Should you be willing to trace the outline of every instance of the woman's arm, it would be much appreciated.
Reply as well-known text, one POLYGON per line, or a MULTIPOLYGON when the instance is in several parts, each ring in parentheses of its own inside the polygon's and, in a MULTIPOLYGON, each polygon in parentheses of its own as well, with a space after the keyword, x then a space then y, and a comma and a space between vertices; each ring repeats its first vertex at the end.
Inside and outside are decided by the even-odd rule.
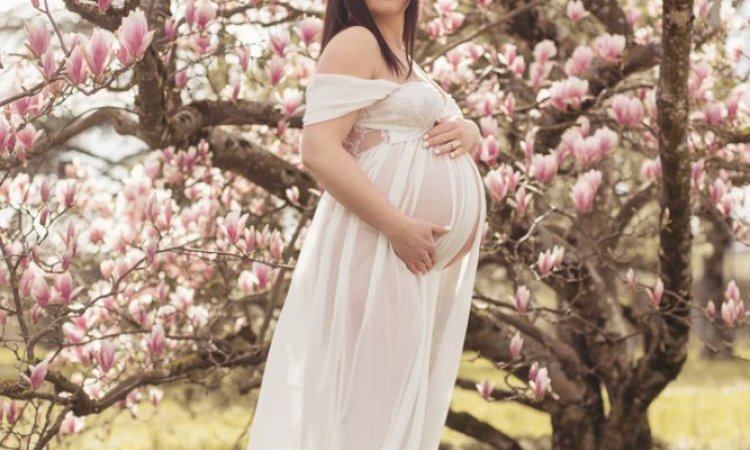
MULTIPOLYGON (((354 124, 358 110, 341 117, 304 126, 301 139, 301 154, 303 164, 323 187, 338 201, 366 222, 390 236, 396 233, 405 220, 405 215, 389 201, 385 195, 369 180, 350 154, 345 150, 342 144, 354 124)), ((320 57, 317 68, 319 73, 340 73, 370 79, 375 75, 379 48, 374 36, 364 27, 354 26, 341 31, 328 43, 320 57)))
MULTIPOLYGON (((316 179, 336 200, 367 223, 383 232, 387 237, 395 254, 404 262, 409 270, 416 274, 429 270, 438 262, 435 238, 449 231, 445 225, 404 214, 395 206, 388 199, 366 175, 342 145, 354 124, 358 111, 353 111, 341 117, 308 124, 303 129, 301 139, 301 154, 303 163, 316 179)), ((380 51, 375 37, 365 27, 353 26, 339 32, 325 47, 318 63, 317 71, 321 73, 339 73, 372 80, 380 61, 380 51)))

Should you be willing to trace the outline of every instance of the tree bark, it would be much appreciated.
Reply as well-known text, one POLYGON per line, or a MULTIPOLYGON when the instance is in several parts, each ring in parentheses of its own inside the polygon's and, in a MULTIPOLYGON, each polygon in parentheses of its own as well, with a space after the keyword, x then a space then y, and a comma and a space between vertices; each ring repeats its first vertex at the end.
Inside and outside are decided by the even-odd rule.
POLYGON ((690 154, 686 139, 689 109, 688 78, 694 16, 692 0, 665 0, 663 4, 662 25, 662 54, 657 91, 657 117, 659 149, 663 173, 660 200, 662 212, 659 248, 660 277, 664 284, 664 297, 659 307, 662 313, 650 319, 644 354, 623 387, 614 391, 612 409, 605 428, 603 443, 611 450, 630 450, 642 445, 651 445, 645 435, 647 428, 647 411, 650 404, 679 373, 687 357, 687 349, 692 278, 691 273, 691 255, 692 237, 690 227, 691 210, 690 203, 690 154))

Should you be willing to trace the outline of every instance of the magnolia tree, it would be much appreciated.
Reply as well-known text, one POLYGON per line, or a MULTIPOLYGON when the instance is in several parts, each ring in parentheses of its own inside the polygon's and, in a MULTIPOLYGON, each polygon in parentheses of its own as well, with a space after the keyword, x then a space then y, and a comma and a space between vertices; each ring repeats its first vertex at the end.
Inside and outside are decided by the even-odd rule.
MULTIPOLYGON (((2 57, 0 172, 0 320, 3 356, 18 372, 0 383, 0 446, 42 449, 67 435, 85 432, 87 416, 120 407, 137 416, 140 402, 159 403, 165 382, 221 377, 231 369, 243 372, 241 393, 257 387, 276 318, 320 190, 300 161, 298 142, 305 87, 318 55, 324 4, 221 0, 32 0, 18 3, 25 22, 6 25, 9 45, 2 57)), ((717 1, 574 1, 484 0, 474 3, 440 0, 420 2, 420 26, 415 57, 482 128, 482 140, 474 155, 491 200, 483 235, 480 271, 504 274, 500 281, 479 280, 486 291, 475 295, 465 347, 492 361, 505 376, 504 385, 460 379, 456 383, 489 401, 515 401, 551 415, 553 449, 651 448, 647 407, 681 370, 693 321, 699 314, 725 335, 748 322, 738 284, 712 271, 713 288, 698 296, 691 295, 691 246, 708 241, 715 261, 731 242, 748 241, 750 221, 744 187, 750 170, 750 89, 735 69, 749 59, 736 36, 747 28, 734 4, 717 1)), ((522 448, 512 437, 467 413, 450 412, 447 425, 497 448, 522 448)), ((722 351, 727 339, 706 341, 711 351, 722 351)))

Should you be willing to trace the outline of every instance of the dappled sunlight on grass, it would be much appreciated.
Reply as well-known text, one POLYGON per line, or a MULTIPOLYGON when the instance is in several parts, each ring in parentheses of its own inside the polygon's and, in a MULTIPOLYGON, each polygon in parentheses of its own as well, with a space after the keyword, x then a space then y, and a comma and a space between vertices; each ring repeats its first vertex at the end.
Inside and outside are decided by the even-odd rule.
MULTIPOLYGON (((240 397, 233 392, 216 391, 204 392, 200 386, 177 385, 166 389, 162 402, 157 409, 146 401, 139 407, 139 419, 133 419, 128 411, 109 410, 100 417, 86 417, 86 433, 79 437, 64 439, 63 444, 55 444, 54 449, 87 450, 102 449, 153 450, 218 450, 244 449, 247 439, 245 433, 256 393, 240 397)), ((747 425, 750 415, 750 363, 739 361, 709 361, 701 359, 696 350, 691 352, 687 363, 678 380, 670 385, 651 407, 649 414, 654 435, 660 440, 670 442, 673 449, 706 450, 750 450, 750 429, 747 425)), ((486 402, 475 391, 456 388, 451 407, 457 411, 467 411, 514 437, 541 438, 551 433, 550 417, 531 408, 507 402, 486 402)), ((501 389, 504 385, 504 374, 486 360, 476 359, 474 352, 465 352, 459 373, 460 377, 478 381, 488 377, 501 389)), ((447 428, 443 431, 443 439, 458 448, 474 441, 470 438, 447 428)), ((750 351, 744 347, 737 353, 747 358, 750 351)))

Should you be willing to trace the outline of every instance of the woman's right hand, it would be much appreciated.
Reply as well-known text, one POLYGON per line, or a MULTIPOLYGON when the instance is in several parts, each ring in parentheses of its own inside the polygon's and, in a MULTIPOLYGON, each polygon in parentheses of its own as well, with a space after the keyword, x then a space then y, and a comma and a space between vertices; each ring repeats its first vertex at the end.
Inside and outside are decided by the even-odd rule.
POLYGON ((444 225, 420 218, 403 215, 399 223, 386 233, 397 256, 402 259, 410 270, 416 274, 423 273, 431 269, 438 262, 435 239, 449 231, 444 225))

